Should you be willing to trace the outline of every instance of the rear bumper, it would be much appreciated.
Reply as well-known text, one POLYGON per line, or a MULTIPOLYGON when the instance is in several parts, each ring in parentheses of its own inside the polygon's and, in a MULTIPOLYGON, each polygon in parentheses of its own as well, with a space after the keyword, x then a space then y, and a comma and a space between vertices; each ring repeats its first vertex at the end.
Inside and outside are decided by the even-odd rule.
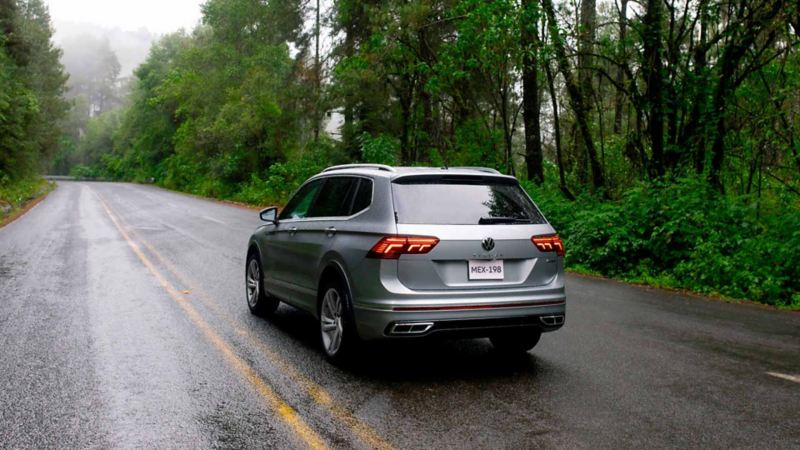
POLYGON ((372 290, 368 295, 354 295, 354 313, 357 330, 363 340, 387 339, 403 339, 432 336, 471 337, 489 336, 500 329, 517 328, 537 328, 544 332, 555 331, 563 326, 566 310, 566 301, 563 273, 560 272, 549 284, 532 288, 431 291, 416 291, 408 289, 389 274, 381 279, 380 288, 372 290))
POLYGON ((497 310, 456 310, 445 312, 407 312, 385 311, 355 308, 355 313, 357 328, 360 337, 365 340, 386 339, 402 339, 439 336, 444 337, 487 337, 501 329, 518 328, 535 328, 545 332, 555 331, 563 326, 565 319, 565 302, 558 305, 497 310))

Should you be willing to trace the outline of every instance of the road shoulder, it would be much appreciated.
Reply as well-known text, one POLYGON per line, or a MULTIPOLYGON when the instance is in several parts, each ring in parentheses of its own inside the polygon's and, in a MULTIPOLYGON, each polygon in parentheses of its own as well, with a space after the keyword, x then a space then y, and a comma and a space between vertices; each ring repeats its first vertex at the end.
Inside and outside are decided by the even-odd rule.
POLYGON ((0 229, 1 229, 12 223, 22 217, 34 207, 46 198, 50 193, 56 189, 57 185, 51 182, 43 183, 43 187, 37 196, 27 200, 18 206, 11 205, 11 209, 7 214, 0 216, 0 229))
POLYGON ((641 282, 628 281, 611 277, 607 277, 599 274, 570 270, 568 267, 566 270, 569 275, 574 277, 607 282, 612 283, 675 295, 685 296, 697 300, 733 304, 756 309, 776 311, 791 314, 800 315, 800 310, 780 307, 750 300, 727 297, 721 295, 703 294, 685 289, 654 285, 641 282))

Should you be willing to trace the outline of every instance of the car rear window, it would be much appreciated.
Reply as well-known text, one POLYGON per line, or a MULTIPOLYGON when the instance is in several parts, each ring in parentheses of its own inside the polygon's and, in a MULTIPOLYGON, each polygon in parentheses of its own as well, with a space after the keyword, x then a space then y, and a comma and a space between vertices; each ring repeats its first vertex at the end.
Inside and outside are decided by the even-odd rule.
POLYGON ((520 223, 543 224, 546 220, 515 180, 494 177, 448 176, 416 176, 399 178, 393 181, 392 190, 398 223, 411 224, 486 225, 520 223))

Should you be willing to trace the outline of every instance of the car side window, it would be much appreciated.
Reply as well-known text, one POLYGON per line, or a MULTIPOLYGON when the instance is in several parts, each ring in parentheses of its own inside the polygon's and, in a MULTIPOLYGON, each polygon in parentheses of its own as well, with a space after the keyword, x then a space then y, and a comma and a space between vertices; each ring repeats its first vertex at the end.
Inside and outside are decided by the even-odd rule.
POLYGON ((309 209, 317 196, 323 184, 324 180, 316 180, 307 184, 301 188, 287 204, 281 213, 279 218, 280 220, 293 219, 298 219, 308 217, 309 209))
POLYGON ((358 188, 355 196, 353 200, 353 204, 351 210, 350 215, 358 213, 366 209, 371 205, 372 199, 373 183, 371 179, 361 178, 359 182, 358 188))
POLYGON ((307 217, 345 217, 349 215, 350 206, 355 195, 358 184, 358 178, 352 177, 331 177, 326 179, 321 191, 311 208, 307 217))

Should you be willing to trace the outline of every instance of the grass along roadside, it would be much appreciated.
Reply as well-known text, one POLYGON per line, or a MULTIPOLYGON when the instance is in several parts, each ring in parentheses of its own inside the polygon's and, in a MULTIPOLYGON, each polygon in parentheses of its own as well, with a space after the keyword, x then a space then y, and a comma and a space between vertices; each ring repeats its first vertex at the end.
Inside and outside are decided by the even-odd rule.
POLYGON ((25 213, 42 200, 55 188, 55 184, 40 177, 33 177, 14 181, 4 180, 0 181, 0 228, 1 228, 12 222, 25 213))
POLYGON ((674 281, 657 278, 634 277, 618 276, 608 276, 598 272, 586 269, 585 267, 578 265, 579 266, 565 268, 566 272, 577 277, 592 279, 609 281, 642 288, 655 289, 681 295, 709 301, 731 303, 751 307, 783 311, 794 313, 800 313, 800 306, 796 305, 778 305, 770 304, 749 299, 727 296, 718 292, 712 291, 706 291, 702 292, 684 287, 676 286, 674 281))

